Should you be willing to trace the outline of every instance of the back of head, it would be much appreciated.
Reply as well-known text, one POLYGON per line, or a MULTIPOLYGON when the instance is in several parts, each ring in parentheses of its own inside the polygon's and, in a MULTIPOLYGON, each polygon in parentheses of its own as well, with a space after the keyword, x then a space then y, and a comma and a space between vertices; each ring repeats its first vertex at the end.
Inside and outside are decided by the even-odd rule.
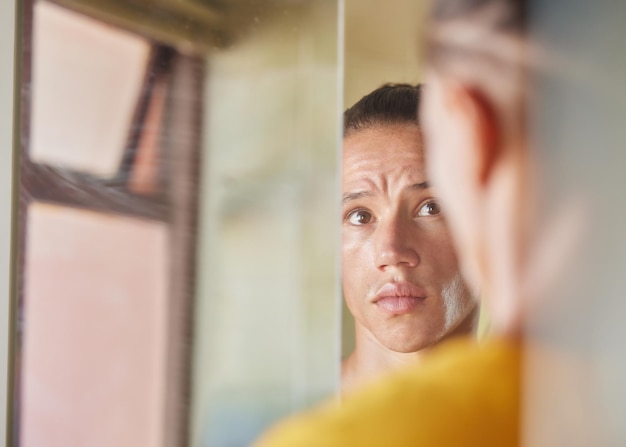
POLYGON ((373 127, 400 124, 412 124, 419 125, 419 107, 421 91, 421 85, 414 86, 407 84, 385 84, 364 97, 344 112, 344 138, 361 130, 373 127))
POLYGON ((529 68, 535 63, 527 33, 528 11, 528 3, 524 0, 436 0, 432 3, 425 40, 427 61, 429 69, 438 71, 442 74, 454 76, 466 84, 475 86, 489 96, 497 108, 496 112, 501 118, 510 134, 514 133, 518 139, 525 131, 518 126, 524 122, 524 112, 529 93, 527 84, 529 68))
POLYGON ((481 289, 491 314, 494 327, 503 334, 513 334, 519 330, 524 306, 520 284, 524 283, 529 254, 529 236, 533 197, 529 182, 530 171, 528 138, 526 124, 526 107, 529 100, 528 76, 531 59, 528 49, 526 1, 520 0, 433 0, 425 41, 427 60, 426 76, 428 92, 424 107, 425 125, 430 175, 438 188, 448 212, 449 222, 457 240, 459 254, 465 271, 474 287, 481 289))
POLYGON ((524 33, 527 25, 527 2, 524 0, 437 0, 433 4, 430 14, 430 24, 441 24, 455 20, 472 21, 479 22, 482 27, 490 28, 501 33, 516 34, 520 34, 524 33))

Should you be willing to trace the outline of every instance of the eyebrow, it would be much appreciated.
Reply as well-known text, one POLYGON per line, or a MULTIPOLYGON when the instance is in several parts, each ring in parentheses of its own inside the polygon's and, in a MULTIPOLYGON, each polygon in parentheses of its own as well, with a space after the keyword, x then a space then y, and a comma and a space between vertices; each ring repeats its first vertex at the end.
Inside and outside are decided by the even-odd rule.
POLYGON ((422 190, 430 188, 431 185, 430 184, 428 181, 424 181, 424 182, 414 184, 409 187, 409 189, 416 190, 422 190))
MULTIPOLYGON (((373 193, 369 191, 359 191, 355 192, 347 193, 343 195, 342 203, 345 204, 350 202, 356 200, 366 197, 370 197, 373 196, 373 193)), ((419 183, 417 183, 409 186, 407 189, 414 190, 422 190, 430 188, 430 183, 427 181, 419 183)))
POLYGON ((355 200, 357 200, 364 197, 370 197, 373 195, 371 192, 365 191, 361 191, 357 192, 347 193, 343 195, 342 203, 345 204, 355 200))

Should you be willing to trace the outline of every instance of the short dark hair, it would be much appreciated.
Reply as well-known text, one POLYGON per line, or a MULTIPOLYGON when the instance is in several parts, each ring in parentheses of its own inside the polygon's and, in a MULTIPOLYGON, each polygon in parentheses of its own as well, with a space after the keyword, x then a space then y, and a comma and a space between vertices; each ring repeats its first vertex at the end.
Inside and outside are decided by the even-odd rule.
POLYGON ((419 125, 419 106, 422 86, 418 85, 388 83, 378 88, 361 99, 355 104, 344 112, 344 137, 360 130, 381 125, 408 124, 419 125))

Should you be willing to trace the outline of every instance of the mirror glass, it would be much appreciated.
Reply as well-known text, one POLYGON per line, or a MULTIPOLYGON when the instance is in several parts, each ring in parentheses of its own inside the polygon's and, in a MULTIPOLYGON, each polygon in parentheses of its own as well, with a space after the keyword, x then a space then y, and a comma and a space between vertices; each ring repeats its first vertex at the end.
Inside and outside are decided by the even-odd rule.
POLYGON ((13 445, 30 446, 247 445, 268 423, 335 393, 338 377, 340 315, 338 277, 338 168, 340 99, 339 10, 338 1, 205 1, 35 0, 21 4, 19 59, 21 75, 17 284, 17 323, 12 433, 13 445))
MULTIPOLYGON (((421 48, 419 32, 423 27, 428 2, 416 2, 408 0, 399 0, 392 3, 379 0, 345 0, 345 56, 343 110, 349 108, 366 95, 386 83, 401 83, 418 84, 421 79, 421 48)), ((355 342, 354 319, 344 303, 342 314, 342 357, 346 357, 354 350, 355 342)))
POLYGON ((247 445, 264 426, 280 417, 320 400, 336 391, 339 372, 339 312, 338 263, 339 221, 338 160, 340 111, 338 65, 338 2, 325 0, 308 2, 283 2, 271 13, 251 17, 248 31, 227 48, 213 53, 205 74, 205 101, 210 107, 204 121, 204 146, 209 149, 202 161, 203 175, 198 253, 197 300, 195 310, 193 405, 193 445, 247 445))

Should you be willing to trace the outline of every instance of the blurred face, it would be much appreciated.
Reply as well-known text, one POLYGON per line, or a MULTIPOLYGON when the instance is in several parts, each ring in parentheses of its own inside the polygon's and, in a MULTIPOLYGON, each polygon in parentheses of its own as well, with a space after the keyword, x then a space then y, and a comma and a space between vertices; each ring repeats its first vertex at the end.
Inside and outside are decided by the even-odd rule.
POLYGON ((446 97, 445 87, 435 72, 427 72, 427 86, 420 111, 424 132, 428 142, 427 154, 428 158, 427 171, 430 178, 437 187, 440 199, 445 203, 448 224, 456 242, 465 277, 476 290, 479 286, 479 277, 476 259, 480 258, 477 252, 477 244, 479 239, 480 227, 484 226, 478 217, 485 213, 484 205, 476 201, 476 182, 472 180, 477 164, 472 151, 468 150, 473 132, 473 123, 465 118, 453 101, 446 97))
POLYGON ((342 243, 343 291, 348 306, 355 318, 357 330, 374 339, 388 349, 398 352, 414 352, 436 343, 468 319, 476 305, 461 278, 451 240, 437 199, 426 175, 420 130, 416 125, 404 124, 375 127, 358 131, 344 139, 343 170, 343 206, 342 243))

